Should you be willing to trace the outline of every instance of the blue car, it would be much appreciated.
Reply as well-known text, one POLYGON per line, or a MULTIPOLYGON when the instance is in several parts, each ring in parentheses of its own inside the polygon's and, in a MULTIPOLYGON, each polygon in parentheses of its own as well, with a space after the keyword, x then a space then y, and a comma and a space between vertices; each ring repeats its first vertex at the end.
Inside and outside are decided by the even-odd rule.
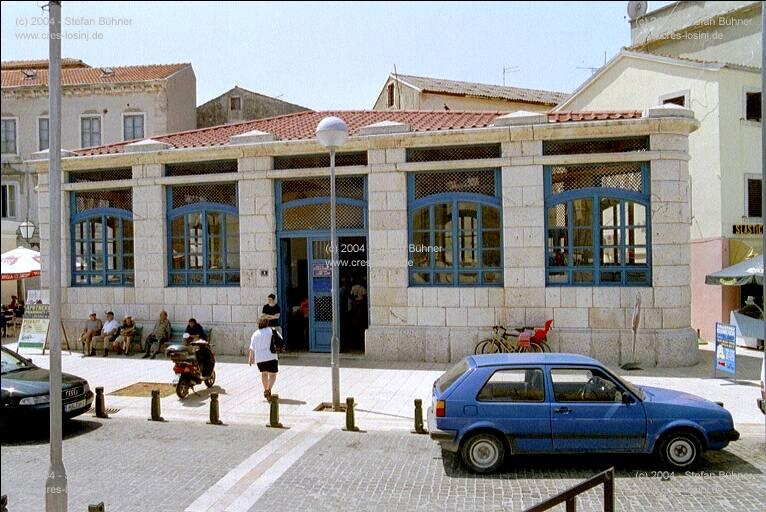
POLYGON ((434 383, 432 404, 428 411, 428 424, 431 437, 445 449, 459 454, 464 463, 475 472, 488 473, 498 469, 510 454, 584 453, 632 453, 655 454, 671 469, 690 469, 700 460, 703 450, 720 450, 739 438, 731 415, 723 406, 690 394, 660 388, 634 385, 616 376, 595 359, 575 354, 549 353, 545 354, 500 354, 469 356, 453 366, 434 383))

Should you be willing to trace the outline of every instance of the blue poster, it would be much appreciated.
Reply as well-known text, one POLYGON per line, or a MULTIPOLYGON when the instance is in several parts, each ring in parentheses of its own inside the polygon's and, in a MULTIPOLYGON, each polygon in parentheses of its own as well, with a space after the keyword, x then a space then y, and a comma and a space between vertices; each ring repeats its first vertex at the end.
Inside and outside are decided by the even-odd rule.
POLYGON ((331 278, 316 278, 316 276, 313 280, 313 294, 327 294, 331 293, 332 282, 331 278))
POLYGON ((735 326, 716 322, 715 359, 715 363, 714 372, 721 371, 736 375, 736 330, 735 326))

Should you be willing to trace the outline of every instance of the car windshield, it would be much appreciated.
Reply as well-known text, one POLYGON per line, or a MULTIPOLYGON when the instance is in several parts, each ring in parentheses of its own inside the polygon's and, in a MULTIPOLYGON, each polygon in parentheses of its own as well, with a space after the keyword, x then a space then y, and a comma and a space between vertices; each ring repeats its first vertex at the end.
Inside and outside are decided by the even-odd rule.
POLYGON ((613 374, 614 378, 615 378, 633 393, 637 396, 642 400, 645 400, 646 396, 643 390, 642 391, 639 387, 625 379, 613 374))
POLYGON ((456 380, 468 370, 468 363, 464 358, 445 372, 436 382, 436 386, 441 393, 444 393, 450 386, 456 382, 456 380))
POLYGON ((0 361, 1 373, 4 374, 15 371, 33 367, 28 362, 14 353, 3 350, 0 351, 2 358, 0 361))

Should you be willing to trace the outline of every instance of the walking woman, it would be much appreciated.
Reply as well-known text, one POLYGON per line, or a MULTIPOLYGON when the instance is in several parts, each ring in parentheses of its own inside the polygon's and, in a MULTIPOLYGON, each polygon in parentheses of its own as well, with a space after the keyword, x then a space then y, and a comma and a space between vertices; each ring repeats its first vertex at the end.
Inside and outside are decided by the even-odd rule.
POLYGON ((278 369, 278 357, 276 353, 272 353, 270 349, 271 345, 272 329, 268 327, 269 321, 267 318, 261 317, 258 322, 258 329, 252 334, 249 352, 248 363, 251 367, 255 361, 261 374, 262 382, 264 390, 264 397, 268 400, 271 396, 271 391, 276 380, 278 369))

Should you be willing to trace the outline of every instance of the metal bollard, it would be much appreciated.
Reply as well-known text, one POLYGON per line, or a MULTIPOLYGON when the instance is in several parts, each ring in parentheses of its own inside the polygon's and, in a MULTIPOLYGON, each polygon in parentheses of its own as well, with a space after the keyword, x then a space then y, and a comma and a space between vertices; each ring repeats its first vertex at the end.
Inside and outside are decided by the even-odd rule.
POLYGON ((151 416, 148 421, 154 421, 165 422, 164 418, 161 416, 160 395, 160 391, 155 388, 152 392, 151 405, 151 416))
POLYGON ((219 417, 219 398, 218 393, 210 393, 210 411, 209 420, 208 424, 215 425, 223 425, 223 423, 219 417))
POLYGON ((103 387, 96 387, 96 392, 95 415, 98 418, 109 418, 109 417, 105 410, 104 389, 103 387))
POLYGON ((105 507, 104 502, 100 502, 100 503, 93 505, 88 505, 88 512, 103 512, 105 511, 105 507))
POLYGON ((421 434, 427 434, 428 432, 424 429, 423 422, 422 399, 415 399, 414 402, 415 407, 414 426, 414 433, 421 434))
POLYGON ((279 421, 279 395, 274 394, 269 397, 270 405, 270 411, 269 424, 265 426, 271 428, 284 428, 282 424, 279 421))
POLYGON ((8 504, 8 500, 7 495, 2 495, 0 498, 0 512, 8 512, 7 505, 8 504))
POLYGON ((358 432, 359 428, 355 426, 355 421, 354 408, 355 406, 353 397, 347 397, 346 402, 346 428, 342 430, 353 432, 358 432))

